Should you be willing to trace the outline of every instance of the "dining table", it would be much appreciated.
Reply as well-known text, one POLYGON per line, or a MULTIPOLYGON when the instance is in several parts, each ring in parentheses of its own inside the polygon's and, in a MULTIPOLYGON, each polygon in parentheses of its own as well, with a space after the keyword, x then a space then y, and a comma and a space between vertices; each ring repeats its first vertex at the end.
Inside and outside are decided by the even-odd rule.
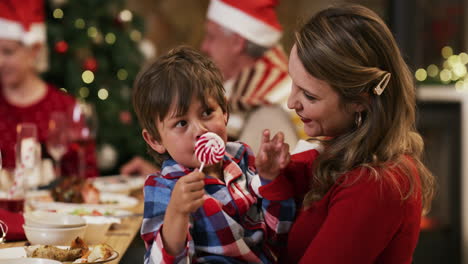
MULTIPOLYGON (((120 224, 113 224, 107 233, 104 242, 110 246, 116 251, 118 252, 118 257, 111 261, 105 263, 108 264, 120 263, 120 261, 125 254, 136 235, 138 234, 141 226, 144 206, 143 199, 143 193, 141 189, 131 193, 131 197, 132 196, 138 199, 137 205, 131 208, 125 208, 125 210, 132 212, 132 214, 122 218, 120 224)), ((21 247, 26 245, 28 241, 13 241, 0 244, 0 249, 6 248, 17 247, 21 247)), ((135 260, 134 263, 138 263, 144 258, 141 255, 141 259, 135 260)))

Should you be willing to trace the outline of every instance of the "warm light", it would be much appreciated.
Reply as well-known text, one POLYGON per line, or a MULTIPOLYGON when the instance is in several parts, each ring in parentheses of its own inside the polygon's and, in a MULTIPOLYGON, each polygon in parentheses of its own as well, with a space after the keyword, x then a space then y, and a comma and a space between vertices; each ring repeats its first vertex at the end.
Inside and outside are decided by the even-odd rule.
POLYGON ((454 67, 454 65, 461 63, 461 61, 459 57, 460 56, 455 55, 451 55, 447 60, 448 64, 450 67, 454 67))
POLYGON ((466 75, 467 71, 467 69, 465 65, 460 63, 457 64, 453 66, 453 70, 452 70, 454 74, 455 75, 459 78, 460 77, 462 77, 466 75))
POLYGON ((117 78, 120 80, 126 80, 128 76, 128 72, 124 69, 119 69, 117 73, 117 78))
POLYGON ((415 72, 415 76, 418 81, 422 81, 426 80, 427 76, 427 73, 425 69, 419 68, 421 69, 419 69, 415 72))
POLYGON ((131 11, 125 9, 120 12, 119 16, 122 21, 127 22, 131 21, 133 16, 131 12, 131 11))
POLYGON ((460 60, 462 64, 468 64, 468 54, 464 52, 463 52, 459 54, 460 60))
POLYGON ((89 88, 85 87, 81 87, 79 90, 79 95, 83 98, 85 98, 89 96, 89 88))
POLYGON ((453 55, 453 50, 450 46, 446 46, 442 48, 441 53, 443 57, 443 58, 447 59, 448 58, 452 55, 453 55))
POLYGON ((92 71, 88 70, 87 70, 82 73, 82 78, 83 82, 89 84, 93 82, 94 80, 94 73, 92 71))
POLYGON ((447 83, 451 80, 452 76, 451 71, 446 69, 443 69, 440 73, 440 77, 441 81, 447 83))
POLYGON ((57 19, 62 19, 64 15, 64 14, 63 10, 62 10, 58 8, 54 10, 53 13, 53 17, 57 19))
POLYGON ((116 35, 113 33, 107 33, 105 37, 105 39, 106 43, 107 43, 111 45, 115 43, 116 39, 116 35))
POLYGON ((106 88, 101 88, 100 90, 99 88, 98 94, 98 98, 102 100, 106 100, 107 99, 109 95, 108 90, 104 89, 106 88))
POLYGON ((92 26, 88 28, 87 33, 89 37, 94 38, 97 36, 98 32, 97 28, 93 26, 92 26))
POLYGON ((84 19, 79 18, 75 20, 74 24, 76 28, 81 29, 85 28, 86 24, 84 20, 84 19))
POLYGON ((464 82, 462 81, 457 81, 455 84, 456 91, 457 90, 463 90, 464 88, 464 82))
POLYGON ((136 30, 132 30, 130 34, 130 38, 134 41, 137 42, 141 40, 142 39, 142 35, 140 31, 136 30))
POLYGON ((434 64, 432 64, 427 67, 427 72, 429 76, 434 78, 435 77, 438 75, 439 71, 438 67, 434 64))
POLYGON ((64 92, 68 93, 68 92, 65 88, 61 87, 63 88, 58 89, 64 92))

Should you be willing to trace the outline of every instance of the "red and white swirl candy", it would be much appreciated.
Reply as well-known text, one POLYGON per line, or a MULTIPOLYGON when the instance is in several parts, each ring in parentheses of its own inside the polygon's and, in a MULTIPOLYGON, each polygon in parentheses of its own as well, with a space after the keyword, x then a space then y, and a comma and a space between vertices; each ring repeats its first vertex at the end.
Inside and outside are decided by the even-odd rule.
POLYGON ((207 132, 200 137, 197 141, 195 147, 195 154, 201 163, 200 172, 205 164, 209 165, 217 163, 221 161, 224 155, 225 151, 225 146, 224 142, 221 137, 216 134, 212 132, 207 132))

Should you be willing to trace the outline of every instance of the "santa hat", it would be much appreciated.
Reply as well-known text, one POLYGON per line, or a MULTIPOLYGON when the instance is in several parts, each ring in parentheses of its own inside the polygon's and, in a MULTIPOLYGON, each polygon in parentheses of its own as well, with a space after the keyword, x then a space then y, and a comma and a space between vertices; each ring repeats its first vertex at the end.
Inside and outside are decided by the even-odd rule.
POLYGON ((0 0, 0 29, 0 38, 2 38, 21 41, 24 44, 28 45, 39 42, 40 43, 45 43, 46 39, 46 32, 44 22, 44 5, 43 0, 0 0))
POLYGON ((37 66, 38 70, 43 71, 47 68, 47 48, 45 47, 46 41, 46 29, 44 21, 44 4, 43 0, 0 0, 0 38, 20 41, 21 42, 26 45, 31 45, 37 43, 43 44, 43 46, 39 53, 39 56, 37 66))
POLYGON ((221 25, 222 26, 235 32, 252 42, 261 46, 270 47, 276 44, 279 40, 281 38, 282 30, 276 15, 275 8, 278 2, 277 0, 211 0, 209 7, 208 6, 207 18, 221 25))

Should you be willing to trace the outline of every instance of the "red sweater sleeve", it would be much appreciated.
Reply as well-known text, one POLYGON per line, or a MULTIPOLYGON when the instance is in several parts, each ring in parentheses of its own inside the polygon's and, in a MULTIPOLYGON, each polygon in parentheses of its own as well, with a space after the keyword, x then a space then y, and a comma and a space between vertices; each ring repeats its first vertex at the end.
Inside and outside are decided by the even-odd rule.
POLYGON ((419 224, 421 212, 421 202, 418 195, 416 199, 402 200, 400 193, 394 186, 387 182, 374 180, 371 176, 365 173, 358 178, 356 172, 346 180, 343 185, 334 185, 323 199, 315 203, 309 208, 300 214, 290 233, 289 250, 290 258, 297 258, 295 262, 304 263, 336 264, 341 263, 411 263, 412 253, 416 245, 419 233, 419 224), (294 245, 304 250, 300 256, 294 256, 294 245), (297 236, 307 237, 301 238, 297 236))

